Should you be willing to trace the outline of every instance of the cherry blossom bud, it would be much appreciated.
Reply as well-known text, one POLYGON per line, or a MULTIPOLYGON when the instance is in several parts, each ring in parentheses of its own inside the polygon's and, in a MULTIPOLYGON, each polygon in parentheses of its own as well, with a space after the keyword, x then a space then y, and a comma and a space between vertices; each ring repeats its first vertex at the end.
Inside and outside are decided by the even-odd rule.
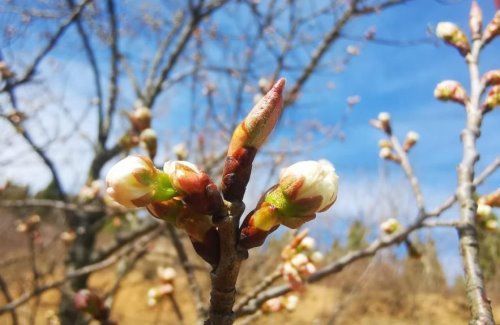
POLYGON ((448 100, 463 104, 467 101, 467 96, 466 92, 460 83, 456 81, 452 80, 446 80, 439 83, 436 87, 434 91, 434 95, 438 100, 448 101, 448 100))
POLYGON ((185 160, 188 156, 189 154, 186 145, 183 143, 179 143, 173 147, 173 151, 176 156, 178 160, 185 160))
POLYGON ((390 235, 396 232, 400 229, 401 225, 397 219, 391 218, 382 223, 380 226, 380 228, 385 234, 390 235))
POLYGON ((483 32, 483 36, 482 39, 485 44, 486 44, 493 40, 496 36, 500 35, 500 10, 497 10, 493 18, 485 28, 483 32))
POLYGON ((497 190, 489 194, 483 196, 478 199, 478 204, 481 205, 481 204, 488 205, 492 207, 500 207, 500 188, 497 189, 497 190))
POLYGON ((272 188, 263 196, 256 209, 246 217, 241 228, 240 244, 247 249, 261 245, 269 233, 275 230, 281 224, 294 229, 315 218, 315 213, 325 211, 336 201, 338 189, 338 177, 332 164, 325 160, 318 161, 303 161, 295 164, 285 169, 281 172, 279 184, 272 188))
POLYGON ((15 75, 5 61, 0 61, 0 78, 4 80, 12 78, 15 75))
POLYGON ((176 190, 183 197, 183 201, 190 206, 190 208, 199 213, 206 214, 220 214, 223 209, 224 205, 222 197, 217 187, 206 173, 199 170, 197 166, 187 161, 169 161, 165 163, 163 170, 170 177, 173 186, 176 190))
POLYGON ((138 132, 142 132, 142 131, 151 127, 151 122, 152 116, 151 111, 149 108, 142 106, 138 106, 133 112, 128 115, 130 121, 134 129, 138 132))
POLYGON ((307 276, 311 275, 317 271, 317 270, 316 266, 312 263, 308 262, 310 263, 306 263, 300 270, 302 275, 307 276))
POLYGON ((37 214, 33 214, 17 225, 16 230, 17 232, 24 233, 30 233, 35 231, 39 229, 40 224, 41 220, 40 216, 37 214))
POLYGON ((300 276, 296 268, 290 263, 284 263, 282 266, 281 271, 283 278, 292 288, 292 289, 297 291, 301 290, 304 286, 304 282, 302 278, 300 276))
POLYGON ((382 159, 395 161, 393 162, 399 162, 400 160, 398 156, 389 148, 387 147, 382 147, 379 152, 379 157, 382 159))
POLYGON ((489 219, 492 215, 492 207, 488 205, 484 204, 478 204, 476 215, 477 219, 480 220, 485 220, 489 219))
POLYGON ((158 267, 157 270, 157 275, 159 279, 163 282, 172 282, 175 278, 177 274, 174 268, 170 267, 158 267))
POLYGON ((346 52, 350 55, 354 56, 358 56, 360 54, 360 50, 358 46, 352 45, 348 45, 346 49, 346 52))
POLYGON ((483 76, 482 80, 485 85, 485 86, 489 86, 500 85, 500 69, 496 70, 493 70, 486 72, 483 76))
POLYGON ((316 242, 314 238, 310 237, 306 237, 304 238, 303 238, 299 245, 300 248, 307 250, 313 250, 315 247, 316 246, 316 242))
POLYGON ((324 257, 323 253, 319 252, 320 251, 315 251, 312 255, 311 253, 310 259, 312 262, 318 264, 323 262, 324 261, 324 257))
POLYGON ((152 161, 149 158, 140 156, 129 156, 114 165, 108 173, 106 178, 107 190, 108 195, 116 201, 124 206, 131 208, 136 207, 143 207, 154 201, 160 201, 167 200, 178 194, 174 189, 168 176, 155 168, 152 161))
POLYGON ((125 134, 119 139, 119 143, 122 148, 127 152, 138 145, 139 145, 140 141, 139 136, 132 132, 130 132, 125 134))
POLYGON ((500 85, 496 85, 498 86, 493 86, 488 93, 483 105, 485 110, 489 111, 496 107, 500 105, 500 85))
POLYGON ((455 24, 451 22, 439 22, 436 28, 436 35, 447 43, 457 48, 462 55, 466 55, 470 50, 470 46, 467 37, 463 31, 455 24))
POLYGON ((230 201, 241 200, 242 198, 251 173, 252 163, 257 151, 265 142, 274 128, 283 110, 283 92, 285 85, 285 79, 282 78, 275 83, 271 89, 252 109, 246 117, 237 127, 234 132, 230 142, 223 172, 222 187, 225 198, 230 201))
POLYGON ((385 112, 382 112, 378 114, 378 118, 377 118, 379 125, 380 129, 387 133, 391 133, 391 126, 390 121, 391 123, 391 117, 389 113, 385 112))
POLYGON ((481 37, 482 25, 483 21, 482 17, 482 13, 481 9, 478 4, 477 1, 473 0, 471 4, 470 15, 469 20, 469 24, 473 40, 474 39, 480 39, 481 37))
POLYGON ((298 269, 301 267, 306 265, 309 261, 308 257, 304 254, 302 253, 298 253, 300 254, 296 254, 290 261, 293 266, 298 269))
POLYGON ((279 312, 282 308, 282 302, 280 298, 278 297, 274 298, 272 298, 266 301, 262 306, 262 308, 263 312, 267 313, 274 312, 279 312))
POLYGON ((286 298, 285 307, 288 311, 292 311, 296 309, 297 305, 298 305, 299 299, 297 295, 288 295, 286 298))
POLYGON ((403 149, 406 151, 408 151, 416 144, 419 139, 419 135, 418 133, 414 131, 409 131, 411 132, 408 132, 404 143, 403 145, 403 149))
POLYGON ((378 146, 381 148, 387 148, 392 149, 393 146, 392 145, 391 141, 386 139, 381 139, 380 141, 379 139, 378 146))
POLYGON ((140 133, 140 139, 141 143, 144 147, 148 153, 150 158, 152 159, 156 156, 157 150, 157 137, 156 133, 153 129, 149 128, 144 130, 140 133))

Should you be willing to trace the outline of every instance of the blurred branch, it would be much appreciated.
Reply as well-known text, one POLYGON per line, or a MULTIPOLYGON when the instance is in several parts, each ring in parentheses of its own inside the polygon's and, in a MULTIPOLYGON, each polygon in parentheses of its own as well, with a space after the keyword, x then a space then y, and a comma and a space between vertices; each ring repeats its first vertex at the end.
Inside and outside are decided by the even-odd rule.
MULTIPOLYGON (((7 303, 11 303, 12 301, 12 297, 9 290, 7 283, 1 275, 0 276, 0 289, 2 292, 7 303)), ((15 309, 11 309, 10 312, 12 321, 12 325, 17 325, 19 324, 17 314, 15 309)))

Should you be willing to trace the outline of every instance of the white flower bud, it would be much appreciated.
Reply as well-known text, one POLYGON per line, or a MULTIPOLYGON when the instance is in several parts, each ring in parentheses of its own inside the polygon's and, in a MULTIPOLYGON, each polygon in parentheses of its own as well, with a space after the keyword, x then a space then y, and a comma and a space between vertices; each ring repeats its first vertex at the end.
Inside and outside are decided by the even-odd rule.
POLYGON ((170 267, 164 267, 166 268, 160 267, 158 268, 157 269, 157 275, 160 280, 166 282, 170 282, 174 280, 177 274, 174 268, 170 267))
POLYGON ((324 257, 323 253, 319 252, 320 251, 315 251, 312 255, 311 253, 310 259, 312 262, 318 264, 323 262, 324 261, 324 257))
POLYGON ((295 202, 301 200, 308 200, 318 198, 320 203, 313 212, 324 211, 330 207, 336 201, 338 190, 338 176, 333 165, 324 159, 319 161, 304 161, 296 163, 286 168, 281 172, 279 185, 287 197, 295 202))
POLYGON ((478 204, 476 215, 479 220, 485 220, 489 218, 492 214, 492 207, 488 205, 484 204, 478 204))
POLYGON ((298 304, 299 300, 298 296, 293 294, 286 297, 285 307, 288 311, 292 311, 295 310, 298 304))
POLYGON ((173 151, 178 159, 181 160, 185 160, 189 154, 186 145, 183 143, 179 143, 173 147, 173 151))
POLYGON ((469 45, 468 40, 465 34, 456 24, 449 22, 439 22, 436 28, 436 35, 447 43, 457 48, 463 56, 471 50, 469 45))
POLYGON ((305 254, 299 253, 292 258, 290 262, 294 267, 299 268, 302 266, 306 265, 309 261, 308 257, 305 254))
POLYGON ((149 158, 138 156, 129 156, 118 162, 111 168, 106 177, 107 191, 108 195, 120 204, 130 208, 135 207, 142 207, 147 205, 153 200, 165 200, 173 197, 177 192, 172 188, 168 177, 156 169, 149 158))
POLYGON ((300 247, 307 250, 313 250, 315 247, 316 243, 314 238, 310 237, 304 237, 300 243, 300 247))
POLYGON ((378 120, 383 123, 387 123, 390 122, 391 117, 389 113, 387 112, 380 112, 378 116, 378 120))
POLYGON ((391 141, 386 139, 381 139, 380 141, 379 139, 378 146, 381 148, 387 148, 392 149, 393 146, 392 145, 391 141))
POLYGON ((379 157, 383 159, 389 159, 391 158, 393 154, 391 149, 387 147, 384 147, 380 149, 379 153, 379 157))
POLYGON ((389 235, 395 233, 400 227, 401 226, 398 220, 393 218, 391 218, 387 220, 380 225, 380 228, 384 233, 389 235))
POLYGON ((437 85, 434 91, 434 95, 437 99, 445 101, 454 101, 458 103, 464 104, 467 99, 467 95, 464 89, 461 84, 456 81, 452 80, 444 80, 437 85))

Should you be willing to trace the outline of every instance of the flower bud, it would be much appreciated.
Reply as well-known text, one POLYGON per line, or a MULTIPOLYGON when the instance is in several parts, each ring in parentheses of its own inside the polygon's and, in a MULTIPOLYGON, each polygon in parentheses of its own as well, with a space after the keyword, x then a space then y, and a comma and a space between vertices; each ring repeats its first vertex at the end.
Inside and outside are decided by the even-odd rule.
POLYGON ((69 230, 71 231, 65 231, 60 234, 60 238, 63 243, 67 245, 68 245, 74 242, 77 236, 75 232, 76 231, 69 230))
POLYGON ((299 245, 299 247, 305 250, 312 250, 315 248, 316 244, 316 242, 314 238, 310 237, 306 237, 304 238, 303 238, 299 245))
POLYGON ((154 201, 160 201, 167 200, 178 194, 173 187, 168 176, 155 168, 152 161, 149 158, 140 156, 129 156, 114 165, 110 170, 106 176, 107 192, 109 196, 122 205, 130 208, 137 207, 143 207, 154 201))
POLYGON ((385 112, 382 112, 378 114, 377 122, 378 120, 378 127, 382 130, 387 133, 391 133, 391 126, 390 121, 391 123, 391 117, 389 113, 385 112))
POLYGON ((186 161, 169 161, 164 164, 164 172, 168 175, 172 182, 173 187, 181 194, 184 202, 190 206, 190 208, 199 213, 206 214, 221 214, 224 206, 222 197, 216 186, 207 174, 198 169, 196 165, 186 161))
POLYGON ((478 1, 473 0, 471 4, 470 14, 469 19, 469 24, 473 40, 474 39, 480 39, 481 37, 482 25, 483 21, 482 16, 482 12, 480 7, 477 2, 478 1))
POLYGON ((177 274, 174 268, 170 267, 158 267, 157 270, 157 275, 159 279, 163 282, 172 282, 175 278, 177 274))
POLYGON ((135 134, 132 132, 127 132, 129 133, 125 133, 119 140, 119 143, 122 148, 127 152, 138 145, 139 145, 140 141, 139 137, 135 134))
POLYGON ((323 262, 324 261, 324 257, 323 253, 319 252, 320 251, 315 251, 312 255, 311 253, 310 259, 312 262, 318 264, 323 262))
POLYGON ((483 76, 482 80, 485 85, 485 86, 489 86, 500 85, 500 69, 496 69, 498 70, 493 70, 486 72, 483 76))
POLYGON ((267 300, 262 306, 262 311, 265 313, 276 312, 278 312, 283 308, 281 298, 277 297, 267 300))
POLYGON ((173 147, 174 154, 175 154, 178 160, 184 160, 188 157, 188 153, 189 154, 185 144, 183 143, 179 143, 173 147))
POLYGON ((489 194, 483 196, 478 199, 478 204, 481 205, 481 204, 486 205, 493 207, 500 207, 500 188, 495 191, 489 194))
POLYGON ((382 223, 380 226, 380 228, 385 234, 390 235, 396 232, 400 229, 401 226, 398 220, 393 218, 390 218, 382 223))
POLYGON ((455 24, 450 22, 439 22, 436 28, 436 35, 447 43, 457 48, 461 54, 465 56, 470 50, 470 46, 467 37, 463 31, 455 24))
POLYGON ((403 146, 403 150, 408 151, 416 144, 419 139, 419 135, 417 132, 411 131, 409 132, 408 132, 404 143, 403 146))
POLYGON ((288 295, 285 299, 285 309, 289 310, 287 311, 292 311, 296 309, 297 305, 298 305, 299 299, 297 295, 288 295))
POLYGON ((105 305, 103 299, 93 292, 87 289, 81 289, 74 295, 73 301, 75 308, 80 311, 85 312, 91 315, 94 319, 102 321, 106 321, 110 324, 112 323, 109 319, 109 309, 105 305))
POLYGON ((142 144, 148 153, 150 158, 152 159, 156 156, 157 150, 157 137, 156 133, 153 129, 149 128, 144 130, 143 130, 140 135, 140 140, 142 144))
POLYGON ((30 233, 35 231, 39 229, 40 224, 41 220, 40 216, 37 214, 33 214, 23 221, 19 222, 16 228, 16 231, 22 233, 30 233))
POLYGON ((484 204, 478 204, 477 210, 476 213, 476 218, 481 221, 487 220, 488 219, 493 215, 492 211, 492 207, 488 205, 484 204))
POLYGON ((14 77, 15 74, 14 74, 5 61, 0 61, 0 78, 3 80, 9 79, 13 77, 14 77))
POLYGON ((247 116, 237 127, 234 132, 230 142, 223 172, 222 187, 225 198, 230 201, 241 200, 242 198, 251 173, 252 163, 257 150, 263 145, 276 125, 283 109, 283 90, 285 86, 285 79, 282 78, 276 82, 269 92, 255 105, 247 116))
POLYGON ((150 128, 151 124, 152 115, 150 109, 146 107, 142 106, 138 106, 134 111, 128 115, 130 121, 133 127, 137 132, 141 132, 146 129, 150 128))
POLYGON ((439 83, 436 87, 434 91, 434 95, 438 100, 448 101, 448 100, 463 104, 467 101, 467 96, 466 92, 460 83, 456 81, 452 80, 446 80, 439 83))
POLYGON ((379 157, 382 159, 395 161, 393 162, 399 162, 400 160, 398 156, 394 153, 393 153, 391 149, 387 147, 382 147, 379 152, 379 157))
POLYGON ((496 107, 500 105, 500 85, 496 85, 491 88, 484 102, 483 106, 485 110, 485 111, 489 111, 496 107))
POLYGON ((500 35, 500 10, 497 10, 493 18, 485 28, 483 34, 482 39, 484 43, 485 44, 486 44, 493 40, 496 36, 500 35))
POLYGON ((306 265, 309 261, 309 260, 305 254, 301 253, 297 254, 292 258, 290 262, 296 269, 300 269, 301 267, 306 265))

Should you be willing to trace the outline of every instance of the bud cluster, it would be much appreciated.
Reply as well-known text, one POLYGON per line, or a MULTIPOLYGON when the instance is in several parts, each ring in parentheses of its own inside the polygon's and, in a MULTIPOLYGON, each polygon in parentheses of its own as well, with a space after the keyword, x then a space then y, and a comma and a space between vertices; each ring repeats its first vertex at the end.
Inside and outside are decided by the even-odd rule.
POLYGON ((198 253, 206 260, 211 263, 215 263, 218 258, 218 235, 212 222, 210 215, 220 216, 224 208, 223 200, 215 185, 206 173, 202 172, 193 164, 183 161, 169 161, 165 163, 163 170, 157 169, 149 158, 138 156, 130 156, 115 164, 110 170, 106 178, 107 192, 115 201, 129 208, 138 207, 146 207, 153 216, 171 223, 188 233, 198 253))
POLYGON ((282 263, 280 267, 280 271, 284 280, 293 288, 291 289, 298 291, 304 289, 305 279, 317 270, 317 265, 323 262, 324 258, 323 254, 320 252, 315 250, 315 242, 314 238, 307 236, 308 231, 304 230, 293 238, 290 244, 284 248, 281 254, 282 263))
POLYGON ((290 312, 295 310, 297 306, 299 301, 299 297, 293 293, 288 295, 269 299, 262 305, 261 309, 263 313, 274 313, 286 310, 290 312))
POLYGON ((247 216, 241 228, 240 244, 247 249, 261 245, 267 236, 281 225, 294 229, 315 218, 316 213, 325 211, 337 200, 338 184, 338 177, 332 164, 324 159, 319 161, 302 161, 285 168, 281 173, 279 183, 263 195, 256 209, 247 216))
POLYGON ((162 299, 173 294, 174 292, 174 281, 177 274, 174 268, 170 267, 158 267, 157 270, 157 276, 161 284, 157 286, 153 287, 148 290, 147 295, 148 301, 147 299, 148 306, 154 306, 158 304, 162 299))
POLYGON ((156 156, 157 150, 157 136, 155 131, 151 127, 152 114, 150 109, 140 104, 130 113, 127 114, 132 127, 133 128, 120 139, 120 143, 122 147, 128 150, 131 149, 139 144, 147 151, 150 158, 152 159, 156 156))

